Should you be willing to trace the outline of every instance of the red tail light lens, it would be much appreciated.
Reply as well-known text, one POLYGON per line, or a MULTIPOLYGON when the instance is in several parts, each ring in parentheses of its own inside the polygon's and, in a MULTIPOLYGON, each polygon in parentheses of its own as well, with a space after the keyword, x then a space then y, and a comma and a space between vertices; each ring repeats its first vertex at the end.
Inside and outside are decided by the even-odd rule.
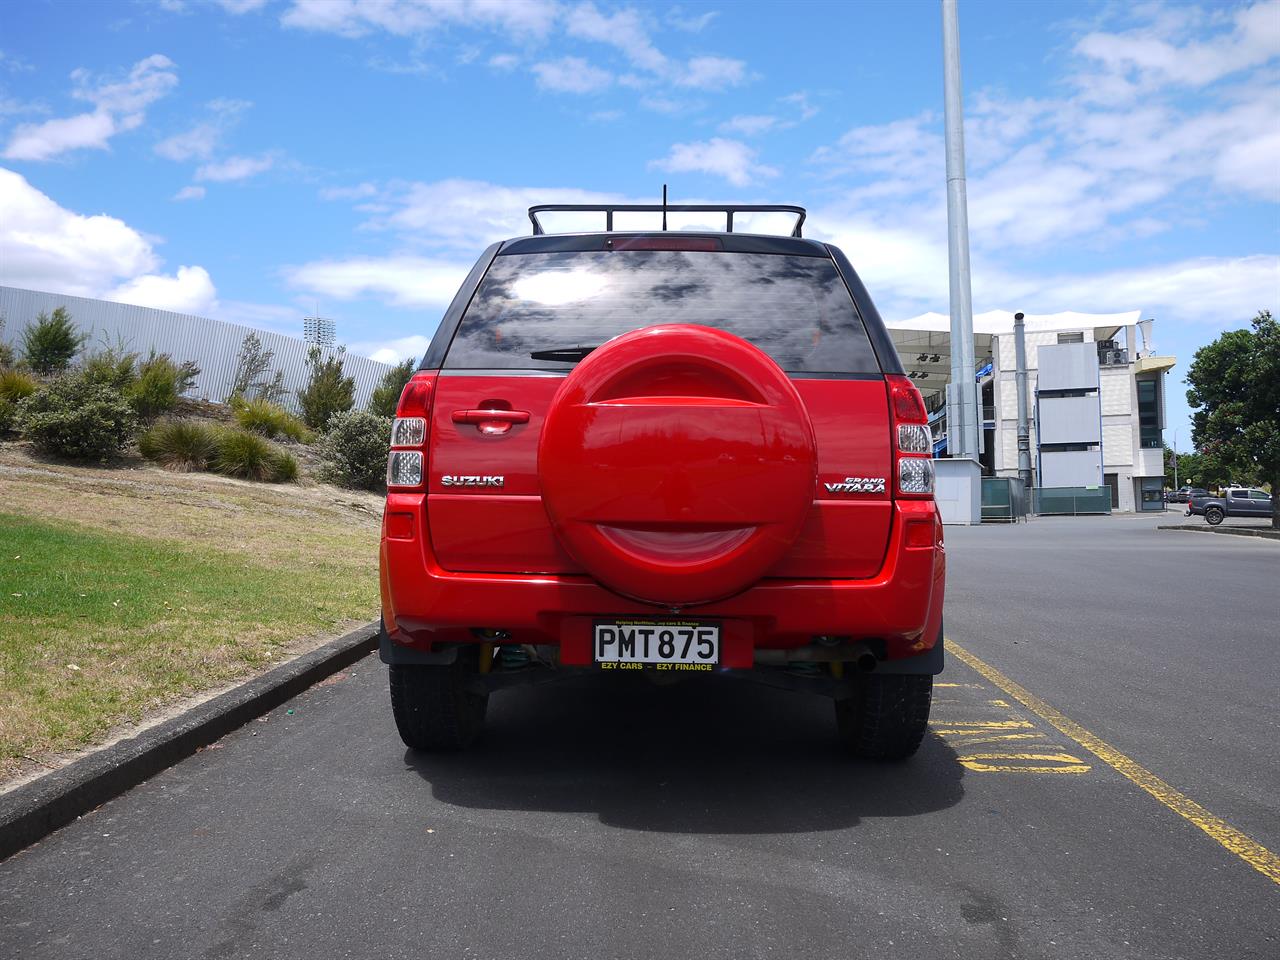
POLYGON ((434 386, 435 374, 419 371, 413 375, 402 391, 396 410, 396 417, 426 417, 429 408, 431 393, 434 386))
POLYGON ((885 378, 890 392, 891 406, 895 423, 916 423, 925 424, 929 421, 921 393, 908 377, 897 375, 890 375, 885 378))
POLYGON ((625 250, 687 251, 698 251, 713 252, 723 249, 722 243, 715 237, 625 237, 611 238, 608 242, 609 249, 616 251, 625 250))
POLYGON ((892 434, 895 450, 896 495, 903 497, 927 499, 934 497, 934 469, 931 457, 932 439, 928 425, 928 415, 920 392, 909 378, 899 375, 888 375, 886 380, 893 423, 892 434))

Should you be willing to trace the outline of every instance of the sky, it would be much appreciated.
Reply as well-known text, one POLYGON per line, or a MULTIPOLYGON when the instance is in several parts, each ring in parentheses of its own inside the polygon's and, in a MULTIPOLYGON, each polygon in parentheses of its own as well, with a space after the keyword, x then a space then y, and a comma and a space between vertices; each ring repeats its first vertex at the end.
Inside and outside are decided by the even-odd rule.
MULTIPOLYGON (((421 354, 455 289, 488 242, 528 233, 525 209, 536 202, 658 201, 665 182, 673 202, 799 203, 810 210, 805 234, 843 247, 887 320, 949 312, 939 4, 933 0, 821 3, 615 3, 568 0, 13 0, 0 6, 0 284, 178 310, 300 335, 304 315, 330 316, 351 351, 387 360, 421 354)), ((974 310, 1140 312, 1155 319, 1153 345, 1180 360, 1170 382, 1167 440, 1190 445, 1182 378, 1196 348, 1280 301, 1280 2, 1143 3, 959 0, 974 310)))

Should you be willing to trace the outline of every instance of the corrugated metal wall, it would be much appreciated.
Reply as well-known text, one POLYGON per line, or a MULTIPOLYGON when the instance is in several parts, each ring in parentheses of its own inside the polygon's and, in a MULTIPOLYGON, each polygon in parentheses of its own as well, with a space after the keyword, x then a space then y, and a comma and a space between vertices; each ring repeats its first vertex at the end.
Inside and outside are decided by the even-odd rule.
MULTIPOLYGON (((90 335, 88 349, 123 342, 128 350, 145 355, 152 349, 169 355, 177 362, 192 360, 202 369, 188 397, 222 402, 229 392, 244 339, 250 333, 256 334, 266 350, 273 351, 272 370, 282 370, 287 391, 285 405, 294 406, 296 391, 305 386, 307 377, 306 358, 310 345, 299 338, 185 314, 99 300, 54 294, 0 286, 0 318, 4 319, 0 340, 20 349, 22 331, 41 313, 50 313, 59 306, 65 306, 79 330, 90 335)), ((362 408, 390 365, 348 354, 344 358, 344 372, 355 379, 355 408, 362 408)))

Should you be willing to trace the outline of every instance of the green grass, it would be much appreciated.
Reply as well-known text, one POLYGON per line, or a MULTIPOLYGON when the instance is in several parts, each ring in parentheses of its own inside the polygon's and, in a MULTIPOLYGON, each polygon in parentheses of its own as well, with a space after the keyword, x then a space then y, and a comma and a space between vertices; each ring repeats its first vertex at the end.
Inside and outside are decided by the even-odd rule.
POLYGON ((0 513, 0 760, 0 774, 16 769, 19 757, 36 757, 83 746, 120 721, 135 720, 153 708, 260 668, 294 638, 329 630, 343 620, 368 617, 377 605, 376 570, 356 577, 348 550, 317 551, 309 562, 293 564, 284 572, 278 558, 249 559, 254 556, 187 543, 88 529, 68 520, 39 520, 0 513))

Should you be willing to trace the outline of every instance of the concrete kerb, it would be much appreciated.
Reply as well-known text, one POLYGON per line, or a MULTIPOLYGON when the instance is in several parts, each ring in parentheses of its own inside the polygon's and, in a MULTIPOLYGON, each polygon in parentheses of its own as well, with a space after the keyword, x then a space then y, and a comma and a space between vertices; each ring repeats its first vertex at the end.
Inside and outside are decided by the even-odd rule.
POLYGON ((1162 530, 1175 530, 1262 538, 1280 540, 1280 531, 1272 528, 1250 527, 1239 527, 1180 524, 1175 525, 1161 525, 1156 528, 1162 530))
POLYGON ((267 712, 377 648, 378 626, 376 620, 275 668, 138 735, 91 754, 0 796, 0 861, 185 758, 237 728, 267 712))

